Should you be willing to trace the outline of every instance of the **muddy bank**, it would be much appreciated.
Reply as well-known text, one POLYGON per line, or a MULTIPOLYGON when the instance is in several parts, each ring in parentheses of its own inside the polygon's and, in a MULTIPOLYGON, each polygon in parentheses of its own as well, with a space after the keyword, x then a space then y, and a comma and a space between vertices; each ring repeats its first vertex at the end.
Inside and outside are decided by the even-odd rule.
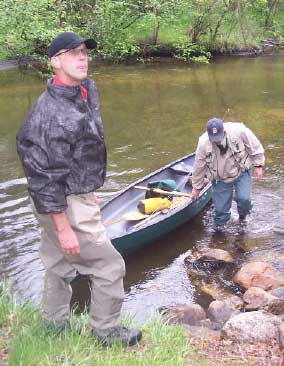
MULTIPOLYGON (((95 55, 93 61, 100 65, 118 63, 132 64, 139 63, 143 60, 143 62, 156 63, 166 63, 185 64, 192 63, 191 59, 186 59, 180 56, 180 51, 175 46, 164 44, 157 45, 141 44, 139 53, 125 58, 124 60, 109 60, 99 55, 95 55)), ((283 48, 283 44, 276 40, 268 39, 262 41, 262 45, 259 47, 237 48, 231 50, 223 49, 208 49, 209 54, 211 54, 211 60, 220 57, 254 57, 272 53, 279 48, 283 48)), ((47 62, 39 56, 38 57, 26 56, 21 56, 16 59, 0 61, 0 71, 18 68, 23 71, 28 69, 35 70, 43 74, 47 74, 49 73, 47 62)), ((198 50, 190 55, 196 57, 203 56, 198 50)))
POLYGON ((17 60, 8 60, 4 61, 0 61, 0 71, 5 70, 13 69, 18 68, 18 64, 17 60))

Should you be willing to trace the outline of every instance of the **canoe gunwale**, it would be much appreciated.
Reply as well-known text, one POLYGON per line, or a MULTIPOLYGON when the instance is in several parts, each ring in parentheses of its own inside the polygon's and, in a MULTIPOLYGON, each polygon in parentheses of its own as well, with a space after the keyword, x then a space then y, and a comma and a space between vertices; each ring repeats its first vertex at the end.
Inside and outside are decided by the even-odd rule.
MULTIPOLYGON (((137 230, 132 230, 131 233, 133 233, 151 226, 158 224, 166 219, 170 218, 183 210, 192 204, 196 201, 197 202, 201 199, 202 199, 203 194, 210 189, 211 185, 211 183, 209 183, 200 191, 200 195, 198 199, 194 200, 190 199, 171 210, 169 210, 169 212, 165 214, 161 213, 161 214, 155 217, 153 217, 153 221, 149 221, 149 223, 144 226, 141 222, 141 226, 138 227, 137 230)), ((126 234, 119 236, 113 238, 111 239, 116 239, 122 237, 128 233, 124 233, 126 234)))
MULTIPOLYGON (((205 193, 210 190, 211 184, 210 182, 205 186, 204 186, 200 193, 200 196, 195 200, 189 199, 183 203, 171 210, 166 213, 162 213, 156 216, 151 220, 143 225, 143 221, 136 229, 134 225, 129 233, 126 231, 116 235, 115 234, 109 238, 113 241, 123 240, 123 238, 129 237, 133 235, 142 234, 148 230, 152 227, 156 227, 158 225, 163 225, 163 221, 164 222, 169 220, 176 215, 183 215, 182 210, 186 215, 186 210, 191 206, 199 205, 199 203, 203 198, 205 193)), ((120 191, 101 207, 102 212, 107 206, 112 204, 118 198, 134 188, 135 185, 138 185, 142 182, 146 181, 164 171, 165 171, 179 163, 185 160, 195 156, 195 153, 191 153, 180 158, 156 170, 132 183, 120 191)), ((191 173, 188 173, 184 172, 185 177, 191 173)), ((187 219, 190 220, 191 216, 187 219)))
POLYGON ((133 183, 132 183, 123 189, 119 191, 108 201, 102 205, 101 210, 103 211, 104 208, 110 204, 111 204, 111 202, 119 197, 132 188, 134 188, 135 185, 138 185, 138 183, 148 179, 155 175, 156 175, 161 172, 182 161, 195 155, 195 153, 191 153, 191 154, 186 155, 158 169, 139 179, 133 183))

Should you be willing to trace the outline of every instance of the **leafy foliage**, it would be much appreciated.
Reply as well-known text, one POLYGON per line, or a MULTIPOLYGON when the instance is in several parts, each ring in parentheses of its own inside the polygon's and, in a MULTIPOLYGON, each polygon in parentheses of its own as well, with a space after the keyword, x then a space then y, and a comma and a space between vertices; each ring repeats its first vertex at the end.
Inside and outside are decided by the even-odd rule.
POLYGON ((195 61, 208 60, 207 51, 200 48, 198 56, 194 54, 196 47, 204 46, 208 49, 223 51, 233 48, 239 48, 259 45, 261 40, 266 37, 276 37, 282 40, 284 33, 284 4, 279 0, 122 0, 37 0, 33 1, 23 0, 0 0, 0 58, 3 59, 20 55, 44 55, 52 37, 62 31, 71 30, 83 35, 94 36, 98 42, 98 52, 100 56, 106 59, 121 61, 134 56, 138 58, 144 45, 155 46, 161 43, 178 45, 177 50, 177 56, 195 61))

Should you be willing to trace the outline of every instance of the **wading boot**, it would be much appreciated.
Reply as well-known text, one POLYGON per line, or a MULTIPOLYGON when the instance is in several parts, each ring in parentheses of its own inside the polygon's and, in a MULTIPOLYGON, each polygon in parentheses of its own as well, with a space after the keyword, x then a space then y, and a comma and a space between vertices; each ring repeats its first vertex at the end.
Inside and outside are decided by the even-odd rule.
POLYGON ((225 225, 220 225, 214 224, 213 229, 214 233, 219 234, 224 233, 225 231, 225 225))
POLYGON ((62 333, 71 331, 71 326, 69 321, 65 321, 60 323, 55 321, 46 321, 45 319, 44 323, 45 331, 46 335, 58 335, 62 333))
POLYGON ((242 226, 246 226, 247 224, 247 222, 246 215, 239 215, 239 224, 242 226))
POLYGON ((94 330, 92 330, 92 334, 98 341, 103 347, 110 347, 115 344, 121 344, 123 347, 132 346, 136 344, 140 341, 142 337, 142 333, 140 330, 136 329, 130 329, 123 327, 119 326, 115 326, 117 327, 110 328, 109 332, 105 335, 100 335, 94 330))

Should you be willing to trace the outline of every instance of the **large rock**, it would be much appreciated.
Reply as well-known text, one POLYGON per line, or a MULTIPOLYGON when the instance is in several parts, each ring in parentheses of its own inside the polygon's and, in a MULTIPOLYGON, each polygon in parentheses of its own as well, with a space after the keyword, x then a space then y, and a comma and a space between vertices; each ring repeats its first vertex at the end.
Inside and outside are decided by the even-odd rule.
POLYGON ((225 300, 216 300, 210 303, 210 304, 207 311, 207 315, 209 319, 213 322, 221 325, 222 326, 234 315, 239 314, 243 304, 242 300, 236 296, 232 296, 232 297, 225 300))
POLYGON ((206 314, 204 310, 200 305, 196 304, 180 304, 182 305, 178 305, 168 308, 163 314, 163 318, 169 323, 175 324, 178 323, 187 324, 197 326, 202 324, 202 321, 206 319, 206 314))
POLYGON ((281 300, 267 292, 261 288, 257 287, 251 287, 243 294, 243 299, 245 303, 245 309, 248 310, 256 310, 261 309, 270 304, 277 303, 279 303, 281 300))
POLYGON ((284 324, 283 321, 279 328, 279 338, 280 348, 282 348, 283 350, 284 346, 284 324))
POLYGON ((253 312, 243 313, 239 314, 229 319, 225 325, 222 330, 223 336, 236 340, 243 342, 248 342, 252 343, 257 342, 263 342, 267 344, 272 344, 270 343, 275 342, 280 345, 280 340, 279 336, 280 332, 280 327, 282 323, 280 319, 276 316, 268 313, 264 311, 251 311, 253 312))
POLYGON ((240 285, 244 288, 247 289, 251 287, 259 287, 265 290, 269 290, 277 288, 284 285, 284 274, 276 269, 271 265, 267 263, 263 262, 251 262, 244 265, 237 273, 234 277, 234 281, 240 285))
POLYGON ((183 327, 189 338, 197 338, 203 340, 209 339, 212 340, 219 341, 221 337, 221 331, 219 330, 214 330, 207 327, 201 326, 196 326, 185 324, 183 324, 183 327))
POLYGON ((269 291, 270 294, 284 300, 284 287, 279 287, 277 288, 276 288, 272 290, 269 291))
POLYGON ((260 288, 256 287, 252 287, 247 290, 243 296, 243 299, 245 303, 245 310, 259 310, 261 309, 266 311, 275 315, 280 315, 284 314, 284 300, 272 295, 271 293, 267 292, 260 288))

